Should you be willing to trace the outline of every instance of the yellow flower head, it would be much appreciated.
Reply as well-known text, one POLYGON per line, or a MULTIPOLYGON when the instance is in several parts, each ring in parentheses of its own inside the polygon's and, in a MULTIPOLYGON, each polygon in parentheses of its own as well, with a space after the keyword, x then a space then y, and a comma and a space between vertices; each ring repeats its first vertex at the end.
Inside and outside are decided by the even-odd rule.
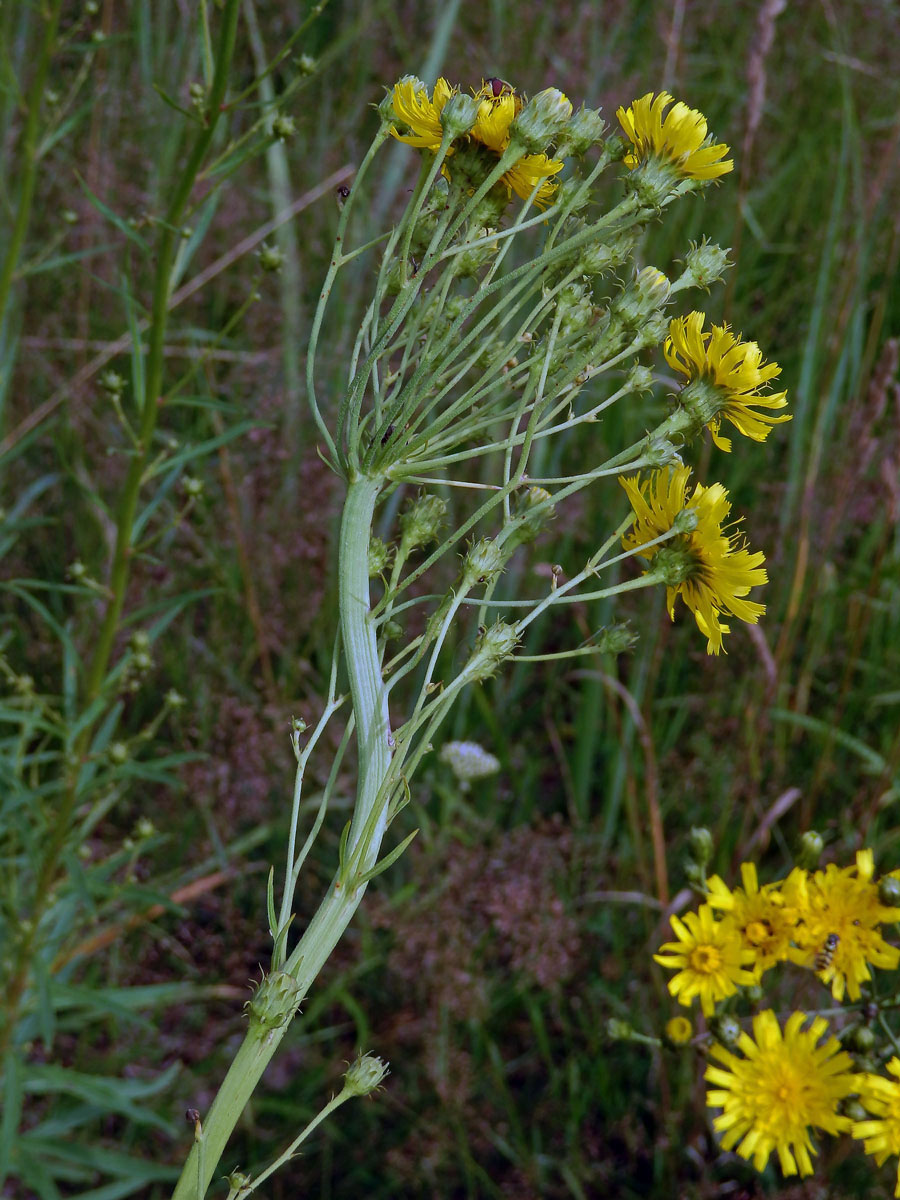
POLYGON ((754 984, 756 976, 744 967, 752 960, 752 954, 743 947, 740 934, 730 917, 716 922, 712 908, 703 904, 696 913, 687 913, 683 921, 675 914, 670 917, 671 926, 678 940, 663 944, 653 959, 667 968, 679 971, 668 983, 669 992, 683 1005, 690 1005, 695 996, 699 996, 703 1013, 708 1017, 713 1015, 716 1002, 734 994, 739 986, 754 984))
MULTIPOLYGON (((900 1155, 900 1060, 895 1055, 887 1064, 887 1070, 895 1078, 889 1079, 873 1074, 866 1074, 862 1079, 859 1098, 862 1104, 871 1115, 870 1119, 854 1122, 852 1132, 855 1138, 863 1140, 865 1152, 874 1157, 877 1165, 881 1166, 888 1157, 900 1155)), ((899 1164, 894 1196, 900 1198, 900 1164, 899 1164)))
POLYGON ((719 483, 706 487, 697 483, 690 498, 687 493, 690 469, 686 466, 655 471, 648 479, 619 477, 634 510, 635 521, 623 540, 623 546, 652 561, 653 569, 666 580, 668 612, 674 620, 675 598, 681 596, 708 640, 707 653, 719 653, 729 627, 719 620, 724 612, 754 625, 765 610, 765 605, 743 599, 753 587, 767 582, 763 553, 749 551, 737 532, 726 532, 723 526, 731 510, 727 490, 719 483), (671 530, 679 514, 687 508, 696 522, 692 532, 678 533, 661 546, 641 547, 671 530))
POLYGON ((790 945, 797 919, 797 909, 789 903, 776 884, 759 887, 755 864, 746 862, 741 865, 743 888, 730 889, 718 875, 708 879, 708 902, 711 907, 730 914, 741 934, 745 945, 752 953, 754 970, 757 979, 769 968, 789 957, 790 945))
POLYGON ((681 178, 710 181, 733 170, 733 161, 724 157, 730 152, 726 144, 712 144, 712 139, 707 136, 707 122, 702 114, 679 101, 663 116, 674 98, 665 91, 656 96, 651 92, 636 100, 628 108, 620 107, 615 114, 634 149, 623 159, 628 167, 634 169, 654 158, 672 166, 681 178))
POLYGON ((431 98, 425 85, 413 76, 406 76, 395 85, 391 96, 394 112, 399 122, 411 131, 407 134, 401 134, 395 126, 390 127, 392 135, 399 140, 419 149, 437 150, 441 145, 443 134, 441 115, 448 100, 455 91, 443 76, 436 82, 431 98))
POLYGON ((677 1016, 669 1020, 665 1026, 665 1034, 670 1043, 675 1046, 683 1046, 689 1043, 693 1035, 693 1025, 687 1017, 677 1016))
POLYGON ((687 316, 672 319, 664 346, 665 357, 670 367, 687 377, 688 383, 681 396, 684 403, 694 402, 700 409, 703 422, 710 429, 715 445, 730 452, 732 442, 718 433, 722 419, 726 419, 742 434, 758 442, 766 440, 772 425, 791 420, 790 414, 775 416, 772 411, 786 407, 786 391, 760 395, 760 389, 782 371, 777 363, 764 364, 760 349, 755 342, 744 342, 725 326, 713 325, 710 331, 704 332, 705 314, 695 311, 687 316), (710 386, 696 390, 698 395, 687 395, 687 389, 696 381, 710 386))
POLYGON ((534 201, 539 208, 544 208, 552 197, 557 184, 551 178, 563 169, 563 161, 550 158, 544 154, 522 156, 501 178, 501 182, 507 187, 508 194, 513 192, 522 199, 528 199, 536 186, 540 185, 534 197, 534 201))
POLYGON ((500 155, 508 146, 510 139, 509 130, 515 118, 524 106, 524 101, 510 84, 498 79, 483 81, 481 88, 475 93, 476 99, 481 99, 476 122, 470 135, 500 155))
POLYGON ((790 1015, 783 1034, 774 1013, 767 1009, 753 1018, 753 1037, 744 1031, 737 1042, 743 1058, 714 1043, 709 1052, 723 1066, 709 1065, 704 1078, 716 1087, 707 1092, 707 1105, 724 1110, 712 1123, 722 1135, 722 1146, 750 1160, 760 1172, 773 1151, 777 1152, 783 1174, 812 1174, 810 1126, 835 1134, 851 1128, 851 1120, 837 1111, 839 1102, 859 1089, 860 1077, 852 1073, 852 1060, 833 1036, 822 1045, 816 1045, 828 1027, 825 1019, 817 1016, 806 1030, 801 1029, 808 1017, 800 1011, 790 1015))
POLYGON ((869 964, 888 969, 895 969, 900 961, 900 950, 884 941, 878 926, 900 920, 900 909, 884 906, 880 901, 877 884, 873 882, 874 858, 871 850, 857 851, 855 867, 839 868, 833 863, 811 875, 798 870, 791 873, 785 886, 794 891, 800 921, 794 935, 796 946, 791 952, 792 961, 816 970, 821 980, 830 986, 834 998, 840 1002, 846 992, 852 1001, 860 1000, 860 985, 871 978, 869 964))

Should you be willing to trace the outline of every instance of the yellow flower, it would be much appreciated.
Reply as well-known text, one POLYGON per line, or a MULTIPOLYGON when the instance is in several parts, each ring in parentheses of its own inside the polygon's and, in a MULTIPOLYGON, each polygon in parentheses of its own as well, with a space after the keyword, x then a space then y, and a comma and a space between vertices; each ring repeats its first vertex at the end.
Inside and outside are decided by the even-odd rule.
POLYGON ((783 1035, 773 1011, 767 1009, 753 1018, 753 1038, 744 1031, 737 1042, 743 1058, 714 1043, 709 1053, 724 1066, 709 1065, 704 1078, 718 1087, 707 1092, 707 1105, 724 1110, 712 1123, 721 1134, 724 1149, 735 1149, 761 1172, 773 1150, 777 1152, 783 1173, 808 1175, 812 1173, 810 1126, 835 1134, 851 1128, 851 1120, 837 1112, 839 1102, 859 1089, 860 1077, 851 1073, 852 1060, 833 1036, 821 1046, 816 1044, 828 1028, 825 1018, 816 1017, 805 1031, 801 1029, 808 1017, 799 1011, 789 1017, 783 1035))
POLYGON ((759 888, 755 864, 746 862, 741 864, 743 888, 729 889, 719 876, 711 876, 708 881, 708 902, 711 907, 731 914, 742 935, 745 945, 753 954, 754 972, 758 980, 767 969, 789 957, 790 944, 797 921, 797 910, 789 904, 777 885, 772 884, 759 888))
POLYGON ((725 158, 730 149, 724 144, 712 144, 712 139, 707 136, 707 123, 703 114, 678 101, 663 119, 663 113, 673 100, 670 94, 662 91, 655 99, 652 91, 635 101, 628 108, 618 107, 616 115, 634 149, 624 158, 626 166, 633 169, 654 158, 672 166, 681 177, 699 180, 712 180, 733 170, 733 161, 725 158))
POLYGON ((483 82, 481 89, 474 94, 481 100, 476 122, 471 132, 472 137, 500 155, 508 146, 510 141, 509 130, 512 123, 524 105, 523 99, 516 94, 512 86, 496 79, 492 79, 483 82))
POLYGON ((543 208, 551 199, 556 187, 551 177, 562 170, 564 163, 559 160, 551 159, 545 154, 523 156, 501 178, 501 182, 505 184, 508 192, 515 192, 521 199, 529 199, 534 188, 540 183, 539 189, 535 194, 534 200, 538 207, 543 208))
POLYGON ((455 91, 443 76, 437 82, 429 99, 427 87, 413 76, 406 76, 395 85, 392 94, 392 105, 398 121, 410 130, 410 134, 402 134, 392 125, 391 132, 397 139, 416 148, 437 150, 442 143, 443 131, 440 118, 444 107, 455 91))
MULTIPOLYGON (((889 1156, 900 1155, 900 1066, 900 1060, 895 1055, 887 1064, 887 1069, 895 1078, 891 1080, 872 1074, 865 1075, 860 1086, 860 1101, 872 1116, 867 1120, 854 1122, 852 1132, 854 1137, 863 1140, 866 1153, 873 1155, 878 1166, 882 1165, 889 1156)), ((894 1196, 900 1198, 900 1164, 898 1164, 898 1173, 894 1196)))
POLYGON ((693 1034, 693 1025, 687 1017, 679 1016, 670 1019, 665 1026, 665 1035, 674 1046, 682 1046, 688 1044, 693 1034))
POLYGON ((668 983, 669 992, 683 1005, 690 1005, 695 996, 699 996, 703 1013, 708 1017, 713 1015, 716 1002, 736 992, 738 986, 754 984, 755 980, 753 973, 745 969, 745 964, 752 960, 752 954, 743 947, 740 934, 730 917, 717 922, 709 905, 702 905, 696 913, 687 913, 683 921, 673 913, 669 920, 678 940, 663 944, 653 960, 670 969, 677 969, 678 973, 668 983))
POLYGON ((737 532, 725 532, 723 525, 731 511, 727 490, 719 483, 706 487, 697 483, 691 496, 686 495, 690 469, 686 466, 657 471, 647 479, 620 477, 619 481, 627 493, 636 517, 633 526, 623 539, 623 546, 650 560, 653 568, 666 582, 669 615, 674 619, 674 603, 679 594, 693 614, 700 630, 708 638, 707 652, 718 654, 729 627, 719 621, 723 612, 755 625, 766 608, 761 604, 743 599, 753 587, 767 582, 763 553, 748 550, 737 532), (670 531, 680 513, 687 508, 697 524, 691 532, 678 533, 660 546, 640 547, 670 531))
POLYGON ((687 377, 689 387, 695 380, 711 386, 692 397, 682 391, 682 402, 706 405, 701 415, 719 449, 730 451, 732 442, 718 433, 722 419, 726 419, 744 435, 760 443, 766 439, 773 425, 791 420, 790 414, 775 416, 771 412, 787 406, 786 391, 761 395, 759 389, 782 372, 777 363, 764 364, 761 351, 755 342, 744 342, 725 326, 713 325, 711 331, 703 332, 705 314, 695 311, 687 316, 672 319, 663 352, 669 366, 687 377))
POLYGON ((872 978, 868 963, 887 969, 895 969, 900 961, 900 950, 884 941, 878 926, 900 920, 900 909, 887 907, 880 902, 877 884, 873 883, 874 857, 871 850, 857 851, 855 867, 839 868, 833 863, 811 875, 796 869, 785 883, 795 892, 800 921, 794 935, 796 946, 791 952, 792 961, 814 969, 825 984, 830 984, 833 997, 840 1002, 846 993, 853 1002, 861 997, 860 984, 872 978))

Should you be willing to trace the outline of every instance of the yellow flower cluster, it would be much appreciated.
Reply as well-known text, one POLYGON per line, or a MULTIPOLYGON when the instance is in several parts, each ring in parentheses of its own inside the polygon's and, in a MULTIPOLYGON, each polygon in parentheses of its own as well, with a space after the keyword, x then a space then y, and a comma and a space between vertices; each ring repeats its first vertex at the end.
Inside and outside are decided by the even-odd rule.
POLYGON ((900 920, 900 908, 887 907, 880 901, 878 884, 873 881, 874 861, 871 849, 857 852, 855 866, 840 868, 833 864, 812 873, 796 867, 785 879, 760 887, 754 863, 741 864, 742 886, 731 890, 719 876, 709 878, 707 900, 695 914, 670 919, 678 941, 663 944, 655 960, 679 972, 669 982, 669 991, 684 1005, 699 995, 704 1015, 711 1016, 717 1002, 732 994, 739 985, 758 983, 765 971, 781 962, 791 962, 814 970, 836 1000, 860 998, 860 984, 871 978, 870 966, 893 969, 900 963, 900 950, 884 941, 879 927, 900 920))
MULTIPOLYGON (((392 94, 392 107, 402 129, 392 125, 391 133, 397 139, 417 148, 436 151, 441 147, 444 131, 441 117, 447 102, 459 91, 442 77, 437 82, 430 97, 426 86, 416 79, 408 77, 395 84, 392 94)), ((464 136, 501 157, 510 145, 512 124, 523 110, 524 100, 508 83, 492 79, 484 82, 474 95, 479 102, 474 123, 464 136)), ((536 204, 542 208, 549 202, 555 189, 553 177, 563 169, 563 161, 539 154, 521 154, 500 177, 509 195, 513 192, 524 200, 533 197, 536 204)), ((571 106, 564 96, 561 101, 571 115, 571 106)), ((454 147, 450 145, 447 156, 452 155, 454 147)))
MULTIPOLYGON (((900 950, 884 940, 880 927, 900 920, 900 908, 883 904, 871 849, 857 852, 855 865, 812 871, 796 868, 782 880, 760 886, 754 863, 741 864, 742 886, 731 889, 718 875, 708 879, 706 901, 697 912, 670 919, 677 940, 663 944, 654 960, 676 972, 667 987, 683 1006, 698 998, 704 1015, 711 1018, 718 1004, 744 986, 757 984, 768 969, 784 961, 812 969, 837 999, 860 1000, 860 985, 871 978, 871 967, 897 968, 900 950)), ((710 1045, 708 1106, 722 1110, 713 1122, 725 1149, 733 1149, 762 1170, 772 1152, 777 1153, 784 1174, 812 1173, 810 1128, 832 1133, 851 1132, 879 1164, 900 1152, 900 1058, 892 1058, 887 1069, 892 1078, 853 1071, 853 1062, 834 1037, 821 1041, 828 1022, 794 1011, 783 1029, 769 1009, 753 1017, 752 1032, 740 1031, 734 1046, 710 1045), (854 1095, 871 1116, 853 1121, 839 1106, 854 1095)), ((894 1196, 900 1197, 900 1169, 894 1196)))
MULTIPOLYGON (((724 486, 697 484, 689 498, 687 491, 688 467, 658 470, 646 479, 620 477, 635 513, 635 523, 623 539, 623 547, 645 558, 667 586, 668 611, 673 620, 675 599, 680 595, 708 640, 707 653, 718 654, 723 648, 723 636, 730 628, 718 618, 724 612, 754 625, 765 611, 764 605, 743 599, 753 587, 767 582, 762 552, 751 552, 733 526, 724 525, 731 508, 724 486), (658 541, 673 529, 678 515, 689 510, 693 525, 661 546, 658 541)), ((721 325, 704 332, 705 313, 696 312, 672 320, 663 350, 668 364, 687 378, 679 398, 682 411, 698 425, 706 424, 716 445, 727 452, 732 443, 718 432, 723 418, 754 441, 764 441, 774 424, 790 420, 790 415, 772 415, 771 411, 786 406, 786 392, 760 394, 760 389, 781 372, 777 363, 765 364, 757 343, 745 342, 721 325)))

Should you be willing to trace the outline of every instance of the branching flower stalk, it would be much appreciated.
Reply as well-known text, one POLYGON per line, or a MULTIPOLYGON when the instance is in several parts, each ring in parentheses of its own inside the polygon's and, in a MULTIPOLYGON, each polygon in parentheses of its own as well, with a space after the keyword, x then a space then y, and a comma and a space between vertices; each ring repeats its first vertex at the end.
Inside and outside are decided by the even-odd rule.
POLYGON ((371 879, 397 859, 414 834, 382 853, 385 834, 410 797, 410 782, 463 689, 491 678, 505 662, 623 652, 634 639, 621 625, 599 631, 589 642, 547 655, 517 654, 526 630, 555 609, 662 584, 691 609, 712 653, 723 649, 722 612, 755 622, 763 606, 743 599, 765 577, 760 562, 723 523, 730 507, 721 484, 689 491, 680 451, 707 426, 717 436, 721 417, 755 440, 763 440, 778 419, 747 412, 748 406, 780 409, 784 396, 760 394, 778 366, 764 367, 757 347, 719 328, 704 336, 702 313, 683 320, 666 312, 678 292, 717 281, 728 264, 724 251, 705 242, 689 249, 679 278, 633 263, 643 229, 681 195, 701 189, 732 168, 725 146, 711 142, 702 114, 653 94, 618 112, 625 137, 606 137, 603 119, 550 88, 528 101, 502 80, 486 80, 468 96, 442 79, 432 90, 410 75, 396 84, 379 107, 380 125, 340 211, 333 251, 311 327, 307 372, 309 400, 328 463, 346 484, 338 554, 339 632, 324 711, 305 746, 303 722, 293 724, 297 769, 284 880, 276 913, 274 876, 270 877, 268 908, 274 946, 272 966, 249 1007, 249 1030, 203 1125, 176 1189, 176 1200, 200 1200, 242 1111, 309 989, 352 918, 371 879), (581 489, 636 471, 650 471, 649 479, 624 480, 634 513, 620 514, 583 566, 534 596, 503 585, 509 563, 581 489), (317 401, 316 361, 334 281, 363 253, 382 255, 349 360, 346 384, 334 419, 317 401), (333 877, 316 913, 296 934, 294 898, 299 871, 327 814, 340 763, 352 741, 356 746, 357 784, 353 815, 343 831, 333 877), (347 245, 378 151, 392 135, 422 153, 421 171, 405 210, 386 238, 365 231, 361 248, 347 245), (653 389, 653 374, 644 359, 664 348, 687 381, 666 415, 628 446, 608 446, 603 420, 615 404, 653 389), (338 711, 347 715, 338 754, 299 854, 300 796, 309 755, 338 711), (550 475, 550 445, 570 453, 579 432, 597 453, 567 473, 550 475), (401 488, 406 501, 387 545, 372 533, 379 505, 401 488), (636 567, 629 578, 608 573, 630 559, 636 567), (617 174, 625 194, 606 205, 617 174))

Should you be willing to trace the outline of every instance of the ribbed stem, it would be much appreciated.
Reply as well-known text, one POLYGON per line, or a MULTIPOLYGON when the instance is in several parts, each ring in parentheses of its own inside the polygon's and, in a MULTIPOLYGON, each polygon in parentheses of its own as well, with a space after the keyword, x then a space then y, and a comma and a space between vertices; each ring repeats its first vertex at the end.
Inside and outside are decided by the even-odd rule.
MULTIPOLYGON (((348 856, 359 844, 363 832, 390 766, 388 699, 381 674, 374 628, 369 618, 368 548, 374 507, 382 482, 361 476, 349 484, 343 512, 339 548, 339 612, 358 739, 358 772, 357 799, 347 845, 348 856)), ((276 1030, 265 1030, 252 1023, 203 1124, 203 1150, 195 1143, 175 1190, 173 1200, 200 1200, 217 1168, 232 1131, 289 1025, 289 1021, 276 1030)), ((364 895, 365 885, 352 891, 340 886, 336 874, 320 906, 283 969, 297 978, 302 999, 339 941, 364 895)), ((387 815, 381 815, 361 859, 361 873, 376 863, 385 828, 387 815)))

